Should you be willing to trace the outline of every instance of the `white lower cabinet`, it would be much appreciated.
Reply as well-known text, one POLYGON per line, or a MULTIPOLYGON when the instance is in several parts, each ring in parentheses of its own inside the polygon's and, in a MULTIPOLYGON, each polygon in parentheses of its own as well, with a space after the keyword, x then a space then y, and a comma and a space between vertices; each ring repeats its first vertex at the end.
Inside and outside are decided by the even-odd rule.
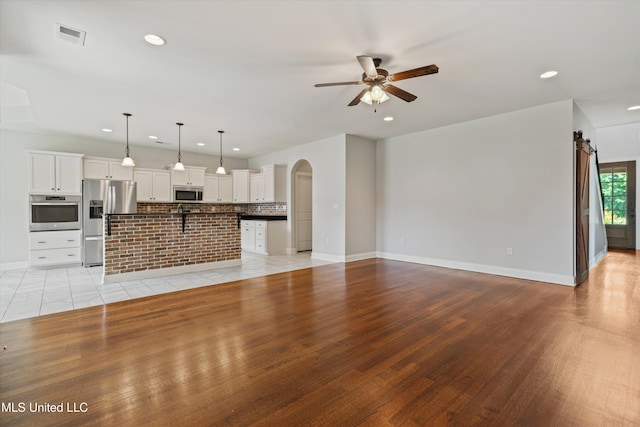
POLYGON ((247 251, 267 255, 282 254, 286 254, 286 220, 273 221, 253 220, 241 220, 241 249, 247 251))
POLYGON ((29 232, 29 262, 30 266, 43 266, 60 264, 75 263, 81 262, 81 230, 71 230, 67 231, 55 231, 29 232))

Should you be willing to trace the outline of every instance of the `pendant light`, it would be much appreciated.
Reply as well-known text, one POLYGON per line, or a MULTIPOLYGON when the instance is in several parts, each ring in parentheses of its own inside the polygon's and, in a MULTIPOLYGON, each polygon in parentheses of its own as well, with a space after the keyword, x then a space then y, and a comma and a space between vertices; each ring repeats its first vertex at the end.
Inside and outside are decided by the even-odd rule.
POLYGON ((173 169, 177 171, 185 171, 184 165, 182 164, 181 159, 181 128, 183 125, 183 123, 176 123, 177 126, 178 124, 179 134, 179 145, 178 158, 178 162, 175 164, 173 169))
POLYGON ((129 142, 128 127, 128 123, 129 117, 133 115, 129 113, 123 113, 123 114, 126 118, 126 145, 125 156, 121 164, 122 166, 129 167, 134 167, 135 165, 134 160, 130 157, 129 142))
POLYGON ((220 166, 217 168, 216 173, 217 174, 222 174, 226 175, 226 172, 224 166, 223 168, 222 148, 222 135, 224 132, 223 130, 219 130, 218 132, 220 135, 220 166))

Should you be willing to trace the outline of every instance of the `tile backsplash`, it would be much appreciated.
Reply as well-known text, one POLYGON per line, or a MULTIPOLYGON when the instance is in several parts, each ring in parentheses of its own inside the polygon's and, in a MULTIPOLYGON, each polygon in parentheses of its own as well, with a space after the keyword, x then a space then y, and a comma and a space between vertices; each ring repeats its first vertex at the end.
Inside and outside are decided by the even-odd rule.
POLYGON ((281 203, 271 203, 251 204, 245 205, 246 209, 246 213, 252 215, 288 215, 287 205, 286 201, 281 203))

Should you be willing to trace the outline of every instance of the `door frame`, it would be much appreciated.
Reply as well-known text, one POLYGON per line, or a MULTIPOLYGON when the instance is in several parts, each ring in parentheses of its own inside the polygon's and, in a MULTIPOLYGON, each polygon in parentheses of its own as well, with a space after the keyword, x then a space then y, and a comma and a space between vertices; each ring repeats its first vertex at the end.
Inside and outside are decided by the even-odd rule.
MULTIPOLYGON (((306 174, 313 178, 313 167, 307 159, 299 159, 294 165, 291 170, 290 177, 290 199, 291 201, 289 210, 290 230, 290 244, 287 250, 287 254, 296 254, 298 241, 297 238, 297 205, 296 194, 297 174, 306 174), (299 170, 301 165, 305 164, 305 163, 309 165, 310 172, 299 170)), ((312 210, 313 208, 313 202, 315 195, 312 190, 312 210)), ((312 230, 312 247, 311 252, 313 252, 313 227, 312 230)))
MULTIPOLYGON (((639 163, 635 160, 621 160, 617 161, 608 161, 600 163, 600 168, 609 168, 611 167, 633 165, 632 173, 628 174, 628 188, 632 188, 632 194, 627 196, 628 208, 627 213, 629 224, 632 224, 630 240, 632 244, 632 247, 625 247, 609 246, 608 234, 607 232, 607 247, 612 249, 617 248, 635 250, 639 250, 637 236, 638 238, 638 232, 637 206, 638 194, 638 179, 639 177, 637 167, 639 163)), ((605 225, 605 228, 608 232, 610 225, 605 225)))

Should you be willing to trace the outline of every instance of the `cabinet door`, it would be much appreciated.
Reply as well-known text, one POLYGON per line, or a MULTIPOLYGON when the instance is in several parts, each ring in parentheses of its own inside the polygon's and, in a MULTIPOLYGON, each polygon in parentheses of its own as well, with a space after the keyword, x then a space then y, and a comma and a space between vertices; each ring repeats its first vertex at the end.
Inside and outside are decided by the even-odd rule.
POLYGON ((219 184, 218 191, 219 201, 225 203, 231 203, 233 199, 232 186, 233 180, 231 176, 219 176, 219 184))
POLYGON ((232 174, 233 184, 233 203, 245 203, 249 201, 249 175, 248 171, 242 171, 232 174))
POLYGON ((275 202, 275 166, 264 166, 262 174, 263 172, 264 177, 263 181, 264 185, 264 191, 263 189, 264 196, 262 201, 267 202, 275 202))
POLYGON ((84 159, 84 179, 109 179, 109 163, 107 160, 97 159, 84 159))
POLYGON ((29 189, 30 193, 45 194, 53 193, 56 191, 55 174, 55 156, 47 154, 30 154, 30 166, 30 187, 29 189))
POLYGON ((219 194, 219 177, 212 175, 207 175, 205 178, 204 192, 203 197, 203 202, 218 202, 220 197, 219 194))
POLYGON ((121 161, 109 161, 109 175, 110 179, 119 180, 133 180, 133 167, 126 167, 121 165, 121 161))
POLYGON ((254 226, 243 226, 241 230, 241 249, 245 250, 254 251, 255 249, 255 230, 254 226))
POLYGON ((152 184, 153 192, 153 200, 156 202, 167 202, 171 201, 171 181, 169 172, 160 171, 153 173, 153 180, 152 184))
POLYGON ((265 197, 265 183, 264 174, 260 173, 250 175, 250 200, 253 202, 263 202, 265 197))
POLYGON ((82 157, 56 155, 56 191, 60 193, 69 194, 82 194, 82 157))
POLYGON ((185 186, 189 185, 189 177, 188 170, 180 171, 178 171, 171 169, 171 184, 174 186, 185 186))
POLYGON ((137 184, 136 187, 137 197, 137 201, 142 202, 146 202, 151 201, 153 196, 152 177, 152 171, 143 171, 135 170, 134 173, 134 180, 137 184))
POLYGON ((189 185, 202 187, 205 183, 205 170, 203 169, 189 169, 189 175, 190 183, 189 185))

